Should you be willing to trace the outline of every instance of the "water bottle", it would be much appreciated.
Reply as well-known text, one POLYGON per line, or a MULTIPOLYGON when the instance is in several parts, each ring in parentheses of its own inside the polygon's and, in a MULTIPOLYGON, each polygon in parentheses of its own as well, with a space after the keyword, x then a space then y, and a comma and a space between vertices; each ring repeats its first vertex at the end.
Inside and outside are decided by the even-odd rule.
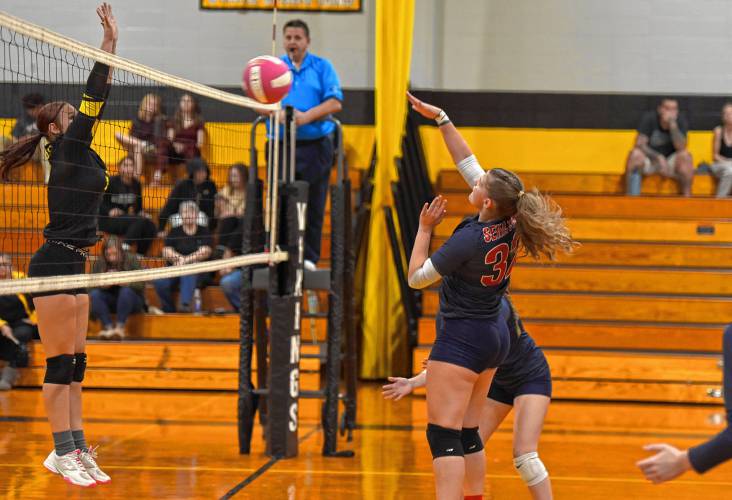
POLYGON ((201 290, 197 288, 194 290, 193 301, 193 310, 194 314, 199 315, 201 314, 202 310, 202 301, 201 290))

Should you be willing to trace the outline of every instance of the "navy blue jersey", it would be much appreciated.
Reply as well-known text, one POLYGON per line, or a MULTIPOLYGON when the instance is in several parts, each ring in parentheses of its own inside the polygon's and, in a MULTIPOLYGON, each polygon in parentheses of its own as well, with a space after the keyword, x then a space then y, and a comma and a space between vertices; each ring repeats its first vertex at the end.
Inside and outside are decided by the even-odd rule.
POLYGON ((501 299, 508 286, 516 252, 515 219, 511 218, 493 221, 481 222, 476 216, 463 220, 457 227, 450 238, 430 257, 435 269, 443 277, 440 289, 440 314, 447 318, 483 318, 492 319, 498 316, 501 299))
POLYGON ((542 350, 537 346, 532 338, 525 330, 522 321, 518 319, 520 334, 516 330, 516 322, 506 299, 501 302, 502 315, 508 309, 507 321, 510 334, 510 347, 508 355, 496 372, 493 382, 502 386, 508 387, 517 386, 549 374, 549 367, 542 350))

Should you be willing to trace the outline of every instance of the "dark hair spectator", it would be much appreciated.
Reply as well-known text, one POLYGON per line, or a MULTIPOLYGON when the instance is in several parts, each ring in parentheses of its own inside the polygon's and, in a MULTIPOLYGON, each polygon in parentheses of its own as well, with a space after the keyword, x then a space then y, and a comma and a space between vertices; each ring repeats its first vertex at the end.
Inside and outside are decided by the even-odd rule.
MULTIPOLYGON (((39 133, 37 122, 37 118, 41 109, 45 104, 45 100, 44 96, 38 93, 31 93, 24 95, 21 99, 22 111, 18 117, 12 130, 10 139, 0 135, 0 151, 2 151, 11 144, 39 133)), ((30 160, 39 165, 43 168, 44 180, 47 184, 50 173, 50 166, 45 149, 47 142, 46 138, 41 138, 39 145, 37 146, 30 160)))
POLYGON ((147 253, 156 236, 156 226, 148 214, 143 211, 142 200, 142 187, 134 172, 134 163, 130 157, 124 157, 118 165, 118 175, 110 177, 108 188, 104 194, 100 208, 99 221, 99 229, 104 232, 123 237, 125 244, 134 246, 136 253, 143 255, 147 253))
POLYGON ((210 171, 207 163, 202 158, 195 158, 188 161, 186 165, 189 178, 178 181, 171 191, 165 204, 159 214, 158 229, 159 233, 163 233, 170 218, 175 214, 180 212, 179 206, 186 201, 193 201, 206 216, 208 228, 215 229, 216 225, 215 214, 215 202, 217 191, 215 183, 210 180, 210 171))
MULTIPOLYGON (((106 286, 92 289, 89 293, 92 316, 98 318, 102 324, 102 329, 99 333, 99 338, 107 340, 123 340, 126 335, 126 321, 131 314, 140 313, 145 309, 144 282, 130 284, 106 286), (116 325, 111 318, 116 312, 116 325)), ((94 263, 92 269, 92 273, 100 273, 138 270, 142 268, 136 256, 123 248, 122 240, 113 235, 105 240, 101 253, 94 263)))
POLYGON ((687 138, 688 124, 684 116, 679 113, 678 99, 667 97, 661 100, 656 110, 646 112, 641 119, 634 147, 629 154, 626 165, 626 191, 628 195, 640 196, 642 177, 657 174, 667 178, 672 178, 678 181, 681 193, 685 196, 690 196, 694 172, 693 158, 687 148, 687 138))

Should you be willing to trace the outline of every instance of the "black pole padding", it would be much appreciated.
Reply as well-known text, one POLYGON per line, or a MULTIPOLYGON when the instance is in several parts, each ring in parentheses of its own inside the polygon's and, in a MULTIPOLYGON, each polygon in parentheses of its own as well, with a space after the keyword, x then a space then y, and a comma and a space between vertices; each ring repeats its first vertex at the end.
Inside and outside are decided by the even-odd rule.
POLYGON ((343 252, 344 256, 344 327, 345 345, 344 368, 345 390, 345 409, 344 426, 347 433, 347 440, 351 441, 353 437, 353 432, 356 426, 358 361, 355 319, 355 276, 354 228, 352 217, 352 199, 350 179, 346 178, 343 184, 344 203, 343 203, 345 235, 343 252))
MULTIPOLYGON (((241 267, 242 281, 241 292, 239 359, 237 416, 238 428, 239 450, 242 455, 250 453, 250 448, 254 419, 257 408, 258 396, 253 393, 254 389, 251 378, 252 366, 252 349, 255 329, 254 310, 254 290, 252 286, 252 266, 241 267)), ((245 211, 241 221, 242 229, 242 253, 246 254, 263 251, 262 202, 262 182, 254 176, 247 184, 247 197, 245 211)))
POLYGON ((324 436, 323 447, 323 455, 330 455, 335 453, 337 445, 338 421, 338 396, 341 371, 341 345, 343 336, 344 318, 344 290, 345 256, 344 245, 345 233, 343 184, 336 184, 331 186, 331 265, 328 318, 327 337, 327 354, 325 380, 325 397, 322 418, 324 436))
POLYGON ((269 301, 271 320, 270 343, 271 341, 269 379, 267 385, 269 389, 268 400, 268 414, 266 422, 266 454, 273 457, 290 458, 298 455, 298 410, 300 337, 293 327, 293 321, 296 317, 299 298, 292 295, 279 296, 271 295, 269 301))
MULTIPOLYGON (((255 340, 257 364, 256 368, 257 376, 257 388, 264 389, 267 387, 269 339, 269 333, 267 329, 267 295, 265 290, 255 290, 254 301, 254 314, 255 340)), ((259 421, 263 431, 266 429, 267 407, 267 397, 261 396, 258 401, 257 407, 259 415, 259 421)))
POLYGON ((281 185, 281 203, 282 217, 278 239, 282 249, 287 251, 290 257, 287 261, 271 267, 269 275, 275 275, 270 284, 269 298, 270 318, 270 358, 268 382, 268 412, 266 422, 266 453, 271 456, 287 458, 297 456, 300 338, 304 254, 308 191, 308 182, 296 181, 290 184, 281 185))

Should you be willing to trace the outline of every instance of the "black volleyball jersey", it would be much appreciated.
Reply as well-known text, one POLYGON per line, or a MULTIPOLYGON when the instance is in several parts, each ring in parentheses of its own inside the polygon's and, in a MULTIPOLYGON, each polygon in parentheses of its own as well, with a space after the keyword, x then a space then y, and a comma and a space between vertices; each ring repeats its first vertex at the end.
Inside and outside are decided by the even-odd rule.
POLYGON ((442 278, 440 289, 440 314, 447 318, 483 318, 492 319, 498 316, 502 297, 508 286, 516 252, 517 239, 515 229, 515 219, 511 218, 484 222, 480 222, 477 215, 461 222, 447 241, 430 258, 433 265, 442 278))
POLYGON ((48 198, 49 222, 43 233, 45 238, 62 241, 82 248, 92 246, 98 241, 97 230, 97 218, 103 194, 108 182, 108 178, 104 162, 90 146, 92 141, 95 125, 100 117, 104 103, 109 91, 107 79, 110 70, 109 66, 96 62, 90 74, 81 104, 75 117, 64 134, 58 137, 50 146, 50 156, 51 170, 48 186, 48 198))

